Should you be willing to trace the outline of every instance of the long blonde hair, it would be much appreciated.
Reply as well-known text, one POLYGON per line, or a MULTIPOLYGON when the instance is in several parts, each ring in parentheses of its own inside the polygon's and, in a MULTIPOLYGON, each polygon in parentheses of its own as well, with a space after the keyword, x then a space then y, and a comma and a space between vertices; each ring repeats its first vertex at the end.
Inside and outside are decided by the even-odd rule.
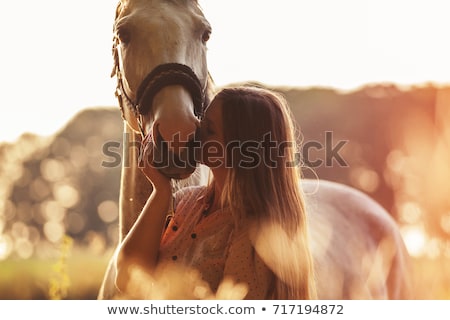
MULTIPOLYGON (((283 266, 275 261, 269 261, 273 251, 265 257, 264 248, 274 244, 255 245, 256 250, 277 277, 276 299, 316 299, 313 264, 309 246, 305 204, 300 182, 301 175, 298 160, 295 123, 285 99, 270 90, 253 87, 243 86, 223 89, 214 98, 222 103, 222 110, 225 144, 235 146, 226 150, 229 169, 221 199, 229 205, 238 224, 242 220, 256 221, 259 226, 275 226, 275 229, 259 228, 261 230, 278 230, 277 235, 284 232, 284 238, 289 244, 296 243, 293 247, 297 252, 291 257, 300 257, 300 261, 284 261, 283 266)), ((275 248, 275 254, 281 252, 275 248)), ((277 241, 276 238, 268 241, 277 241)), ((268 239, 264 234, 262 238, 268 239)), ((278 257, 284 259, 288 257, 278 257)))

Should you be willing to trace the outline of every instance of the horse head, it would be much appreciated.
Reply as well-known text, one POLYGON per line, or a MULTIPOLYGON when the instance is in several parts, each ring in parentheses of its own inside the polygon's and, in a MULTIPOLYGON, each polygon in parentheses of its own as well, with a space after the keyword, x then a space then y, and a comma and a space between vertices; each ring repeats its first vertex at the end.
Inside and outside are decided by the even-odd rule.
POLYGON ((113 54, 115 63, 112 75, 117 77, 117 95, 122 111, 122 115, 131 129, 142 135, 143 143, 150 143, 153 151, 152 163, 168 177, 179 179, 188 177, 196 168, 195 145, 194 138, 208 93, 209 77, 206 60, 206 44, 212 29, 195 0, 121 0, 117 6, 114 27, 113 54))

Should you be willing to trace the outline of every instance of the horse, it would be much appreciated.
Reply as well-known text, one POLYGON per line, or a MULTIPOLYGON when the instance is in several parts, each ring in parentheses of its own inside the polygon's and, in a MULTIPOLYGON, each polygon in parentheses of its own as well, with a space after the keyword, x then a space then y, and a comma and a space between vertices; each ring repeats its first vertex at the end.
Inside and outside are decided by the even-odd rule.
MULTIPOLYGON (((197 130, 204 107, 213 96, 215 88, 207 67, 206 45, 211 33, 211 27, 196 0, 120 0, 117 6, 114 24, 113 50, 114 66, 112 75, 117 77, 117 88, 116 93, 124 122, 123 156, 120 187, 120 241, 124 238, 135 221, 151 191, 151 186, 138 167, 139 157, 139 145, 145 135, 150 135, 155 152, 166 165, 160 169, 167 176, 177 179, 190 179, 189 184, 205 183, 194 172, 198 167, 186 152, 197 130)), ((409 299, 411 295, 409 257, 397 224, 383 207, 367 195, 351 187, 330 181, 302 179, 308 216, 309 234, 316 275, 318 299, 409 299)), ((116 296, 114 259, 110 260, 98 295, 98 299, 112 299, 116 296)))

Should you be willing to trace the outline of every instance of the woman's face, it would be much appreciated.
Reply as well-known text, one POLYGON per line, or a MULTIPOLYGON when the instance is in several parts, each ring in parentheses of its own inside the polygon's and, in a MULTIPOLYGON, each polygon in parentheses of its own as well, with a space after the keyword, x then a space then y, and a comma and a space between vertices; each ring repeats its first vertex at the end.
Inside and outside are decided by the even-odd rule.
POLYGON ((201 162, 212 169, 222 167, 224 166, 225 152, 226 148, 225 148, 223 127, 222 106, 221 101, 214 99, 207 108, 201 124, 202 161, 201 162))

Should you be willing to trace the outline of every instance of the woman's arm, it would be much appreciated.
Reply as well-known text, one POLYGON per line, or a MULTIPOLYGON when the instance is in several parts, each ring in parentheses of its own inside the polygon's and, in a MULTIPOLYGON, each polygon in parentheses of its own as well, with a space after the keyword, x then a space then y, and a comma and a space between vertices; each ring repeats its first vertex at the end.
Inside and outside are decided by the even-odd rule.
POLYGON ((130 272, 133 267, 138 267, 147 272, 151 273, 156 268, 161 238, 164 228, 167 214, 169 210, 172 197, 172 191, 170 179, 161 174, 157 169, 153 167, 149 161, 145 161, 147 156, 151 156, 151 148, 145 148, 144 155, 139 164, 145 174, 152 184, 153 190, 139 216, 135 223, 119 246, 116 258, 116 286, 121 292, 125 292, 130 279, 130 272))
POLYGON ((117 276, 116 277, 116 285, 120 291, 125 292, 130 276, 129 272, 132 268, 137 266, 148 272, 152 272, 157 263, 161 237, 164 227, 167 213, 169 210, 171 198, 171 189, 167 190, 154 190, 147 201, 139 217, 119 247, 116 259, 117 276))

